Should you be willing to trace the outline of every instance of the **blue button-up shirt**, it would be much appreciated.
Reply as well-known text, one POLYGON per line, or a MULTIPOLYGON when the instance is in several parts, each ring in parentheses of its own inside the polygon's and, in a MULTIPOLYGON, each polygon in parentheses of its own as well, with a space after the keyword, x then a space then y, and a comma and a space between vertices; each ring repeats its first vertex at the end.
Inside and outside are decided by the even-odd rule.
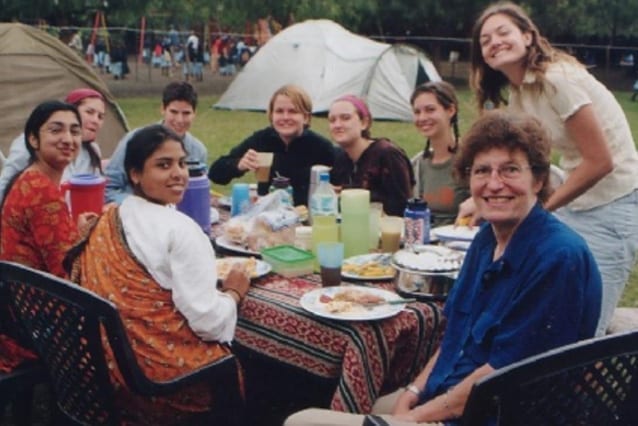
POLYGON ((444 310, 448 322, 438 359, 420 399, 422 403, 447 390, 461 381, 475 370, 485 364, 497 369, 522 359, 563 345, 594 336, 600 312, 601 297, 601 278, 593 257, 584 240, 577 234, 537 204, 515 231, 502 257, 494 261, 493 257, 496 241, 490 224, 484 224, 470 247, 456 283, 450 294, 444 310))

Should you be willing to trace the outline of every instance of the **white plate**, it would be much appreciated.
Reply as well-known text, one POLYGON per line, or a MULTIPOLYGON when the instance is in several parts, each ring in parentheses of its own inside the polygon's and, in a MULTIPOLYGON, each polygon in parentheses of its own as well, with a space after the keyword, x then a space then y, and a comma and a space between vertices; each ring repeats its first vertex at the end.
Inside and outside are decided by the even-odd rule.
POLYGON ((218 204, 223 207, 230 208, 231 208, 232 204, 232 198, 229 196, 223 196, 218 199, 218 204))
POLYGON ((211 207, 210 210, 210 218, 211 224, 215 224, 215 223, 219 222, 220 216, 218 210, 213 207, 211 207))
MULTIPOLYGON (((361 265, 371 262, 374 262, 384 266, 390 266, 392 257, 391 253, 372 253, 368 254, 364 254, 347 258, 343 262, 344 267, 346 264, 361 265)), ((371 281, 386 281, 394 278, 395 273, 394 268, 391 274, 387 275, 376 275, 378 276, 361 275, 351 272, 347 272, 343 271, 343 265, 342 268, 342 277, 348 279, 371 281)))
POLYGON ((227 240, 225 236, 218 236, 215 240, 216 245, 224 249, 235 253, 252 256, 261 257, 261 254, 258 252, 252 251, 245 247, 234 243, 228 240, 227 240))
MULTIPOLYGON (((251 258, 243 257, 225 257, 223 258, 217 258, 216 261, 217 263, 218 279, 222 280, 226 278, 226 275, 232 264, 236 262, 248 262, 251 258)), ((271 272, 272 268, 270 264, 266 262, 261 260, 255 259, 255 269, 251 277, 253 279, 262 277, 270 272, 271 272)))
POLYGON ((471 243, 470 241, 449 241, 442 244, 447 247, 456 250, 465 251, 469 250, 471 243))
POLYGON ((464 253, 459 251, 450 249, 446 247, 430 245, 414 246, 414 251, 402 250, 395 253, 392 259, 393 263, 407 270, 422 272, 446 272, 459 270, 464 258, 464 253))
POLYGON ((440 227, 434 228, 432 229, 432 233, 438 237, 442 241, 472 241, 479 229, 478 225, 470 227, 466 226, 445 225, 440 227))
POLYGON ((330 319, 352 321, 361 321, 381 319, 391 317, 395 315, 405 308, 405 303, 389 305, 389 304, 369 307, 359 306, 350 311, 338 313, 329 312, 326 308, 326 303, 320 302, 320 296, 325 295, 331 297, 340 292, 350 288, 373 295, 382 297, 388 300, 396 300, 401 298, 395 293, 385 290, 371 287, 353 286, 335 286, 318 288, 303 295, 300 300, 300 305, 306 310, 318 316, 330 319))

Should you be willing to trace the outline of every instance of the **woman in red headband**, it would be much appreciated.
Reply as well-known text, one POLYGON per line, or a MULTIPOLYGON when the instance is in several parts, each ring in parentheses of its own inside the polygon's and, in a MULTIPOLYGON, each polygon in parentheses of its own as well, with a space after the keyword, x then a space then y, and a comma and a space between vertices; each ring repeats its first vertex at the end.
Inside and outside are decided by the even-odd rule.
MULTIPOLYGON (((65 98, 65 102, 76 106, 80 114, 82 123, 82 144, 77 156, 66 168, 62 177, 62 182, 74 174, 86 173, 95 174, 102 174, 100 149, 96 141, 97 134, 103 125, 105 114, 105 101, 103 95, 94 89, 86 88, 72 90, 65 98)), ((0 201, 4 198, 7 186, 12 178, 28 166, 30 157, 26 147, 24 135, 23 133, 12 142, 9 154, 0 174, 0 201)))
POLYGON ((331 173, 331 181, 334 186, 345 188, 364 188, 370 191, 371 201, 382 202, 385 213, 389 215, 402 216, 407 202, 411 195, 415 182, 413 170, 410 161, 403 150, 387 138, 372 138, 370 134, 372 119, 369 109, 363 100, 353 95, 346 95, 334 101, 330 108, 328 117, 331 137, 341 148, 337 153, 334 166, 331 173))

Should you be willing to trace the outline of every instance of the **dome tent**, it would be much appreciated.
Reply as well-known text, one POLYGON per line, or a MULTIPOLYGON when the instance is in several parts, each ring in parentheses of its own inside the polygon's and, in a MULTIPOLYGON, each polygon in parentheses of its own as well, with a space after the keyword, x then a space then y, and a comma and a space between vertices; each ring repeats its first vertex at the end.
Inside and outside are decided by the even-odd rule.
POLYGON ((2 151, 7 155, 11 143, 23 130, 29 114, 36 105, 46 100, 55 99, 62 100, 71 90, 82 87, 90 87, 103 94, 107 103, 105 122, 97 137, 104 157, 110 156, 121 137, 126 133, 128 127, 124 116, 104 82, 97 76, 91 67, 70 48, 59 40, 39 29, 18 23, 0 23, 0 87, 3 93, 3 100, 0 104, 0 129, 3 135, 0 144, 2 151))
POLYGON ((295 84, 304 88, 313 100, 313 112, 325 112, 336 98, 345 94, 353 94, 365 98, 375 119, 413 120, 409 98, 415 86, 426 81, 439 81, 440 77, 431 61, 418 49, 405 45, 392 45, 378 42, 352 33, 330 20, 310 20, 290 26, 278 34, 264 45, 237 76, 215 106, 217 108, 255 110, 266 110, 272 93, 284 84, 295 84))

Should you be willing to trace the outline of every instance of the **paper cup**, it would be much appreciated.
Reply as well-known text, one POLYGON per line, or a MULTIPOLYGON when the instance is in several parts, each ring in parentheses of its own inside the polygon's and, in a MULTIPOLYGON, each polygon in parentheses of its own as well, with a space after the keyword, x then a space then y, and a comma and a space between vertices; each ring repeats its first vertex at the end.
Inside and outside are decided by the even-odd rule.
POLYGON ((260 182, 268 182, 270 177, 270 170, 272 165, 273 159, 274 154, 269 152, 258 152, 257 155, 258 167, 255 172, 257 181, 260 182))

